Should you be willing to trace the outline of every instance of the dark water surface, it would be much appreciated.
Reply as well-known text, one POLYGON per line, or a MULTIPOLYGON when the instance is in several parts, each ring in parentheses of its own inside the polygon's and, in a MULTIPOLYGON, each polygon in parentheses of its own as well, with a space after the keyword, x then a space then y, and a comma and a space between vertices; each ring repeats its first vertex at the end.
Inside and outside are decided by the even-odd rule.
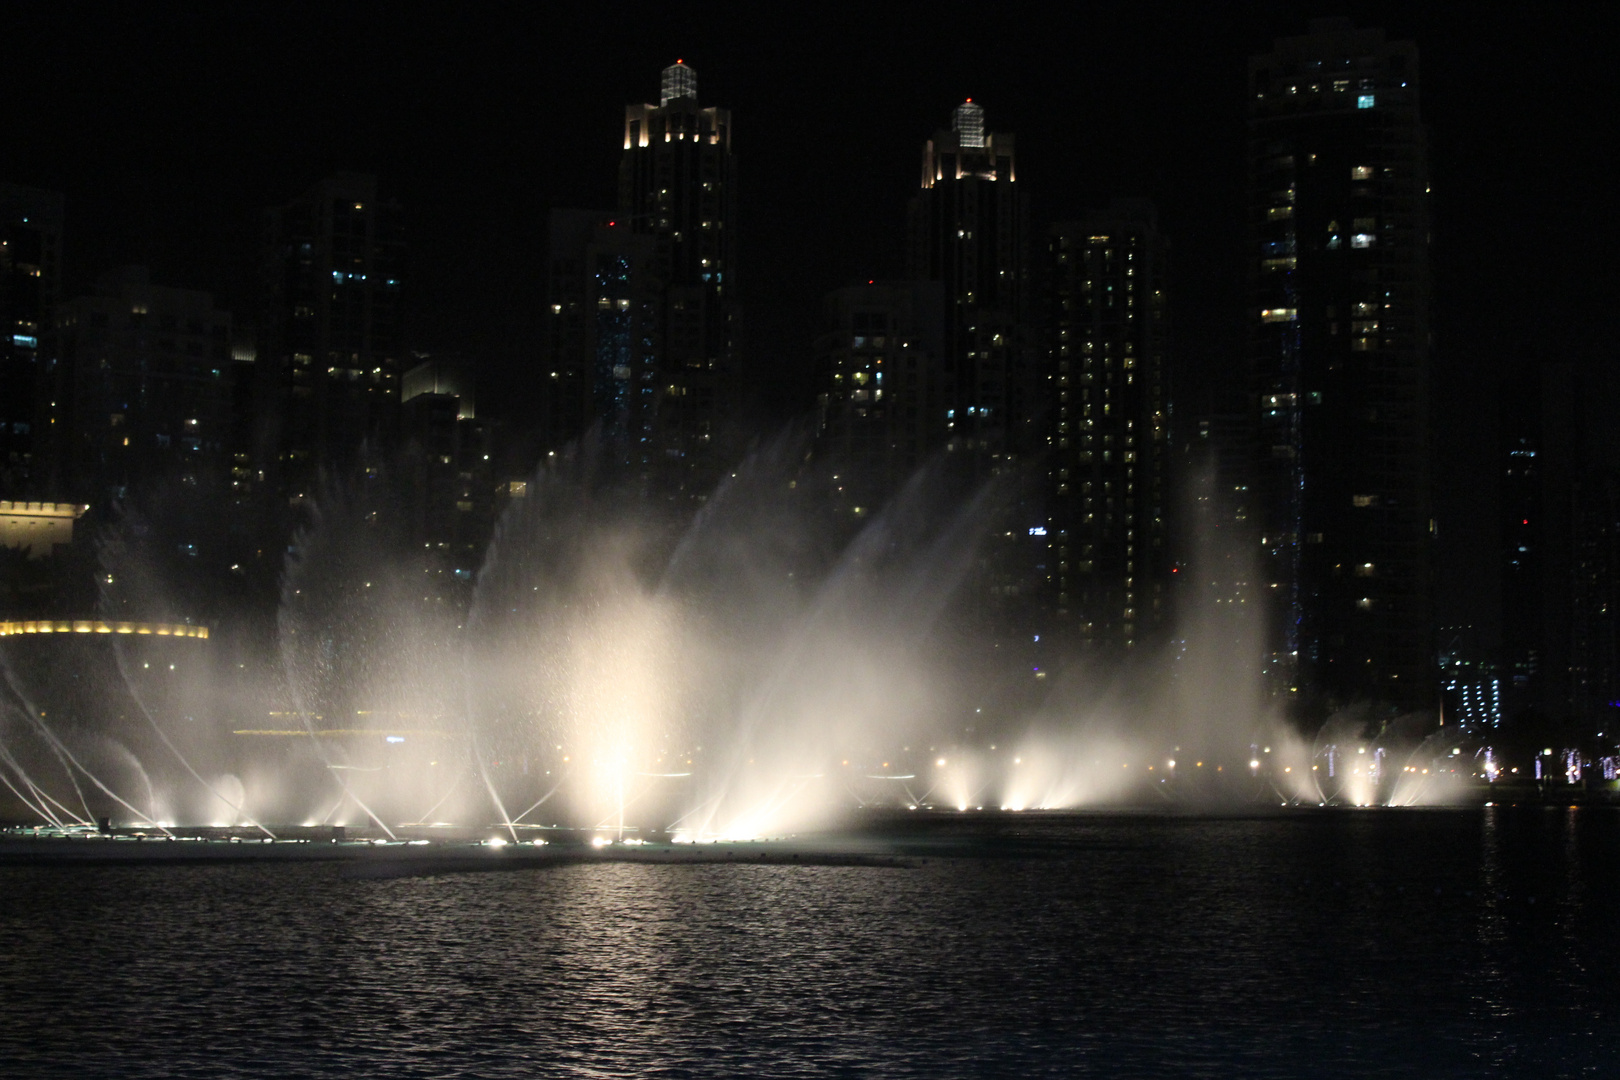
POLYGON ((912 869, 812 866, 598 864, 492 873, 359 880, 335 865, 0 868, 0 1073, 7 1077, 452 1076, 899 1076, 1620 1077, 1620 810, 1495 808, 1463 811, 1308 812, 1258 818, 1086 817, 1026 820, 1012 857, 932 858, 912 869))

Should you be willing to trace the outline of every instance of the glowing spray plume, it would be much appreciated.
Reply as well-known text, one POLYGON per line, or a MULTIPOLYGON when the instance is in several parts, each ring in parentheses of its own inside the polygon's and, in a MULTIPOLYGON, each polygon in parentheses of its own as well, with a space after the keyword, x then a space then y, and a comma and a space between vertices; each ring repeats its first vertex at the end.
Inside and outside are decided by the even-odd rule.
MULTIPOLYGON (((1011 499, 1007 485, 952 486, 942 469, 923 469, 884 507, 855 516, 840 509, 803 440, 789 435, 755 451, 690 516, 648 499, 587 453, 540 471, 506 510, 460 609, 421 585, 436 566, 404 542, 382 480, 323 495, 284 572, 274 657, 250 706, 271 725, 231 740, 223 725, 193 722, 208 696, 177 673, 162 695, 134 652, 114 651, 114 683, 146 717, 158 747, 182 767, 153 777, 161 798, 178 806, 180 790, 206 792, 209 821, 227 806, 234 820, 344 823, 353 807, 386 836, 405 823, 449 822, 496 829, 511 843, 538 826, 574 827, 613 842, 666 833, 685 840, 774 836, 832 825, 858 807, 1041 810, 1160 798, 1187 806, 1229 802, 1376 803, 1437 797, 1420 760, 1455 749, 1350 722, 1299 738, 1270 714, 1261 686, 1261 640, 1251 544, 1205 521, 1168 640, 1104 662, 1071 661, 1033 692, 987 695, 983 687, 1002 677, 994 640, 975 629, 982 542, 1011 499)), ((83 745, 29 718, 25 729, 67 780, 55 795, 9 733, 0 749, 7 789, 40 819, 63 822, 87 775, 83 745)), ((165 586, 153 582, 146 604, 160 607, 165 586)))

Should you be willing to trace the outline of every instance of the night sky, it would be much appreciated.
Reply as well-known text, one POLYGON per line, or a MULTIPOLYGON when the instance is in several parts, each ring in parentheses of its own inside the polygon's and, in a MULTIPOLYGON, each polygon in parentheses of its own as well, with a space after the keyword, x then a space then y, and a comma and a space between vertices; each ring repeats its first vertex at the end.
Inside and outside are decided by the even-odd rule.
POLYGON ((787 416, 809 389, 804 377, 821 294, 842 284, 901 273, 904 206, 916 186, 921 144, 964 96, 984 103, 990 129, 1017 133, 1020 175, 1039 223, 1131 195, 1154 198, 1171 243, 1175 378, 1183 411, 1200 412, 1213 389, 1241 384, 1244 310, 1243 211, 1246 58, 1277 36, 1304 33, 1306 16, 1342 14, 1420 45, 1424 114, 1431 133, 1436 269, 1435 402, 1442 621, 1494 622, 1494 433, 1498 376, 1537 359, 1614 362, 1620 291, 1615 272, 1612 34, 1605 5, 1340 4, 1309 12, 1294 3, 1074 5, 1061 15, 1018 5, 870 4, 848 18, 823 5, 666 5, 56 4, 8 4, 0 14, 4 100, 0 108, 0 179, 65 192, 67 295, 119 263, 146 262, 160 283, 210 290, 244 321, 252 317, 261 208, 290 200, 330 171, 368 170, 407 207, 409 339, 414 348, 463 352, 480 363, 480 408, 519 425, 534 400, 548 209, 613 206, 624 104, 657 99, 659 69, 681 57, 698 71, 700 101, 733 109, 740 179, 740 281, 750 362, 769 404, 787 416))

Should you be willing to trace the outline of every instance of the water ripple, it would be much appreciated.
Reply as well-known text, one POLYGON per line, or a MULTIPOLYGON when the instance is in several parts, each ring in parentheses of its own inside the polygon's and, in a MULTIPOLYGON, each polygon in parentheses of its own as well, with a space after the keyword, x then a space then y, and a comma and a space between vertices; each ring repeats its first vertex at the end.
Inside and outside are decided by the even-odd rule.
POLYGON ((327 865, 0 869, 0 1075, 39 1077, 389 1076, 394 1077, 1032 1076, 1391 1077, 1603 1075, 1620 1047, 1613 1002, 1620 1000, 1620 815, 1598 811, 1574 822, 1520 812, 1335 815, 1250 821, 1118 819, 1041 825, 1041 857, 930 860, 912 870, 815 866, 595 864, 508 873, 356 880, 327 865))

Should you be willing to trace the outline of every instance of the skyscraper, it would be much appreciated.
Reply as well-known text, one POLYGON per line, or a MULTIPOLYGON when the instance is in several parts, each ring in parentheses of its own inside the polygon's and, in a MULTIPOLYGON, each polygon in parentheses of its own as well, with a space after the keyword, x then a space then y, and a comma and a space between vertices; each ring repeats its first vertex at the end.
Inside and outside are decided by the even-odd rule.
POLYGON ((51 311, 60 294, 63 197, 57 193, 10 184, 0 184, 0 498, 55 497, 45 490, 50 486, 51 424, 54 412, 52 393, 54 374, 51 311))
POLYGON ((1559 455, 1574 410, 1568 397, 1573 388, 1567 366, 1536 366, 1504 383, 1499 412, 1501 441, 1501 594, 1503 607, 1502 662, 1508 685, 1507 710, 1510 716, 1528 709, 1540 713, 1560 695, 1548 692, 1548 675, 1567 668, 1568 660, 1558 628, 1569 624, 1565 592, 1553 586, 1560 576, 1557 556, 1563 549, 1569 514, 1559 512, 1568 499, 1564 468, 1548 468, 1550 459, 1569 455, 1559 455))
POLYGON ((1166 249, 1151 204, 1118 200, 1106 211, 1081 221, 1053 224, 1046 243, 1047 294, 1045 379, 1050 406, 1046 418, 1044 561, 1059 632, 1080 648, 1128 649, 1155 632, 1167 619, 1170 555, 1167 546, 1169 427, 1165 366, 1164 278, 1166 249))
POLYGON ((598 423, 608 457, 644 482, 655 464, 660 464, 658 412, 669 386, 661 361, 662 288, 655 271, 656 237, 634 231, 613 213, 561 209, 552 211, 549 218, 548 298, 546 362, 542 377, 541 441, 545 450, 557 451, 598 423))
POLYGON ((1258 439, 1255 479, 1261 504, 1264 589, 1274 599, 1268 667, 1275 693, 1305 712, 1365 700, 1394 711, 1432 708, 1435 699, 1432 609, 1429 387, 1430 369, 1430 270, 1426 147, 1418 106, 1418 56, 1413 43, 1386 41, 1383 32, 1329 19, 1312 21, 1306 36, 1278 39, 1271 53, 1251 58, 1249 93, 1250 344, 1258 439))
POLYGON ((1013 135, 986 131, 984 107, 969 100, 954 109, 952 129, 938 131, 924 145, 920 191, 910 204, 908 218, 908 277, 942 282, 945 303, 944 350, 941 368, 948 437, 993 470, 1028 452, 1037 443, 1027 354, 1027 212, 1017 182, 1013 135))
POLYGON ((428 577, 424 595, 440 600, 468 594, 495 522, 494 469, 491 462, 493 430, 489 421, 477 417, 471 366, 447 359, 417 356, 418 362, 403 374, 401 400, 401 453, 398 467, 402 475, 401 501, 411 546, 423 561, 428 577))
POLYGON ((402 211, 398 203, 378 199, 375 177, 347 172, 324 179, 291 204, 268 211, 256 381, 262 428, 254 433, 254 453, 275 495, 295 500, 310 493, 310 485, 321 467, 340 469, 352 461, 362 444, 388 442, 398 425, 402 354, 399 300, 403 244, 402 211))
POLYGON ((718 478, 724 452, 717 442, 730 415, 735 394, 735 341, 737 332, 735 178, 730 110, 698 104, 696 72, 679 60, 662 72, 660 104, 633 104, 626 106, 618 217, 633 233, 653 238, 651 268, 657 291, 651 339, 658 353, 652 372, 653 472, 666 490, 702 496, 718 478))
POLYGON ((1615 729, 1615 702, 1620 699, 1620 445, 1611 420, 1620 403, 1620 379, 1601 365, 1559 361, 1534 364, 1503 384, 1501 413, 1502 581, 1503 662, 1509 685, 1505 707, 1509 717, 1572 728, 1584 737, 1615 729))

